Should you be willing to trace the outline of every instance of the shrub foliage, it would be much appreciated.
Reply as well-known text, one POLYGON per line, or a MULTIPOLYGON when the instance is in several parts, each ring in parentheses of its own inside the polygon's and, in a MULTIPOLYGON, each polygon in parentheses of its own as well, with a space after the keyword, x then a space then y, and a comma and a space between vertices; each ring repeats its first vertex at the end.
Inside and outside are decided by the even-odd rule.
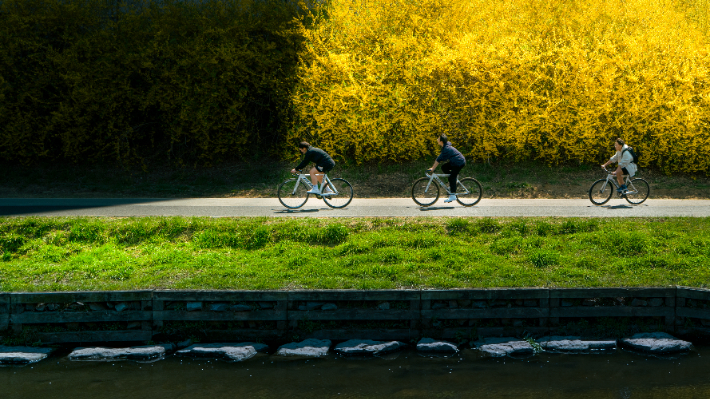
POLYGON ((710 161, 710 88, 708 70, 710 55, 707 37, 707 16, 698 7, 704 0, 683 3, 670 0, 522 0, 500 1, 476 0, 334 0, 321 8, 316 26, 302 29, 306 42, 293 99, 295 118, 290 138, 305 136, 340 157, 363 161, 387 159, 404 161, 436 152, 435 136, 443 132, 473 160, 538 160, 551 165, 565 162, 596 163, 610 156, 612 138, 622 136, 643 154, 642 166, 655 166, 667 171, 707 171, 710 161))
POLYGON ((338 159, 359 162, 412 160, 436 154, 435 136, 445 132, 471 161, 508 162, 532 159, 550 165, 568 162, 597 163, 610 156, 612 139, 620 135, 641 151, 641 166, 653 166, 668 172, 707 172, 710 161, 710 54, 708 0, 340 0, 318 1, 256 0, 130 0, 2 0, 0 10, 0 160, 30 162, 42 159, 130 162, 152 160, 204 164, 266 152, 291 160, 298 155, 293 143, 305 139, 330 152, 338 159))
POLYGON ((140 159, 149 160, 208 163, 231 157, 238 157, 259 147, 253 143, 276 141, 288 106, 288 88, 292 83, 301 39, 292 28, 296 7, 282 1, 212 0, 193 2, 170 0, 135 2, 92 0, 3 0, 0 6, 0 159, 27 162, 44 159, 133 162, 140 159))

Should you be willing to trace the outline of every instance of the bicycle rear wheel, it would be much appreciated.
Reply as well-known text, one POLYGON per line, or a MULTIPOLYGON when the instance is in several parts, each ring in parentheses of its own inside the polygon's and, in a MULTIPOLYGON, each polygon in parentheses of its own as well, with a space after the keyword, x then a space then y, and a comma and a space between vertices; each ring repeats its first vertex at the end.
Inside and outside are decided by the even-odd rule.
POLYGON ((627 188, 626 194, 624 195, 627 201, 632 204, 641 204, 647 199, 650 194, 650 189, 649 185, 645 180, 640 178, 635 179, 631 180, 627 188))
POLYGON ((593 183, 593 184, 589 190, 589 198, 591 202, 595 205, 603 205, 611 199, 614 189, 614 185, 610 182, 605 179, 601 179, 593 183))
POLYGON ((483 190, 481 184, 474 178, 469 177, 459 180, 457 183, 457 202, 466 207, 472 206, 478 203, 481 199, 483 190))
POLYGON ((424 177, 415 181, 412 188, 412 198, 414 202, 423 207, 428 207, 435 203, 439 197, 439 185, 433 180, 429 185, 430 179, 424 177))
POLYGON ((343 179, 339 178, 331 179, 331 183, 336 192, 337 190, 337 195, 323 195, 322 198, 327 205, 332 208, 343 208, 347 206, 351 201, 353 197, 353 192, 352 185, 347 181, 343 179))
POLYGON ((290 209, 296 209, 302 207, 306 202, 309 195, 307 192, 310 188, 304 183, 295 178, 291 178, 280 184, 278 188, 278 198, 282 205, 290 209))

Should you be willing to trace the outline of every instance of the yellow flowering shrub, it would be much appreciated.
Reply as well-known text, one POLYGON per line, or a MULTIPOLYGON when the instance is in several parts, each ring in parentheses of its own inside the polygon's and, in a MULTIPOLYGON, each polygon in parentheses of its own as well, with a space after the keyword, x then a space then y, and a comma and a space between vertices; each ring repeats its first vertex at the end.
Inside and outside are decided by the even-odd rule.
POLYGON ((710 48, 707 34, 707 11, 700 6, 708 1, 683 2, 670 0, 407 0, 333 0, 313 12, 314 24, 300 28, 305 42, 296 86, 291 95, 293 121, 282 145, 283 157, 291 157, 293 143, 306 138, 337 157, 362 162, 376 160, 398 161, 416 159, 436 153, 435 136, 444 132, 469 160, 537 160, 550 165, 566 162, 597 163, 611 156, 613 138, 622 137, 642 154, 641 166, 656 166, 666 171, 707 172, 710 161, 710 48))

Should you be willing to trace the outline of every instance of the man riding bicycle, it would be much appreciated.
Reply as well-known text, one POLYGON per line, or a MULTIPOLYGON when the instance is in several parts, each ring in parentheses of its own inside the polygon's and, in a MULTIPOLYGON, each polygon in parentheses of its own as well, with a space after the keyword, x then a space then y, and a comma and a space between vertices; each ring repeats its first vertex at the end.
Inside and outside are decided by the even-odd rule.
POLYGON ((619 184, 618 193, 622 194, 628 188, 624 183, 623 175, 627 174, 631 177, 633 177, 637 171, 637 167, 633 160, 633 156, 628 145, 626 145, 623 139, 617 138, 614 144, 616 151, 615 155, 611 157, 609 161, 601 165, 605 170, 607 165, 615 162, 618 163, 617 170, 611 173, 616 177, 619 184))
POLYGON ((441 134, 437 139, 437 142, 442 148, 440 155, 438 156, 433 165, 428 171, 432 174, 440 162, 449 162, 442 165, 442 170, 445 174, 449 174, 448 180, 450 185, 450 197, 443 202, 447 203, 455 201, 457 198, 456 190, 457 178, 460 171, 466 164, 464 156, 455 148, 451 144, 445 134, 441 134))
POLYGON ((313 186, 311 190, 306 193, 310 194, 323 195, 331 194, 332 190, 327 186, 322 194, 319 188, 319 184, 322 182, 324 174, 325 174, 334 168, 335 163, 328 153, 320 149, 312 146, 307 142, 304 141, 299 143, 298 147, 300 152, 305 155, 300 164, 290 171, 292 174, 296 174, 298 170, 303 169, 309 162, 313 162, 315 165, 309 172, 313 186))

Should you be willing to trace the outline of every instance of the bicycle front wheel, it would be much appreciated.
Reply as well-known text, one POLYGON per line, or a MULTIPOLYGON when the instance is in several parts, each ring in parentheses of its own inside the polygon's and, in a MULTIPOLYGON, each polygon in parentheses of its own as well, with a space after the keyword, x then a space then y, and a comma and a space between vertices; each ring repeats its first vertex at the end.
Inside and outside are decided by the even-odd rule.
POLYGON ((278 188, 278 198, 282 205, 290 209, 296 209, 302 207, 306 202, 309 195, 307 192, 310 189, 307 185, 295 178, 291 178, 280 184, 278 188))
POLYGON ((428 207, 435 203, 439 197, 439 187, 437 183, 432 180, 430 184, 430 179, 424 177, 415 181, 412 188, 412 198, 415 203, 423 207, 428 207))
POLYGON ((457 182, 457 200, 462 206, 469 207, 474 205, 478 203, 481 199, 483 190, 481 184, 474 178, 470 177, 462 179, 457 182))
POLYGON ((351 184, 347 181, 343 179, 339 178, 335 178, 330 181, 333 191, 338 193, 334 195, 323 195, 323 200, 329 207, 338 209, 346 207, 351 201, 353 197, 353 189, 351 184))
POLYGON ((625 195, 626 200, 630 203, 635 205, 643 203, 647 199, 650 194, 650 189, 649 185, 645 180, 640 178, 632 179, 627 187, 627 191, 625 195))
POLYGON ((610 182, 605 179, 601 179, 593 183, 593 184, 589 190, 589 198, 591 202, 595 205, 603 205, 611 199, 614 189, 614 185, 610 182))

